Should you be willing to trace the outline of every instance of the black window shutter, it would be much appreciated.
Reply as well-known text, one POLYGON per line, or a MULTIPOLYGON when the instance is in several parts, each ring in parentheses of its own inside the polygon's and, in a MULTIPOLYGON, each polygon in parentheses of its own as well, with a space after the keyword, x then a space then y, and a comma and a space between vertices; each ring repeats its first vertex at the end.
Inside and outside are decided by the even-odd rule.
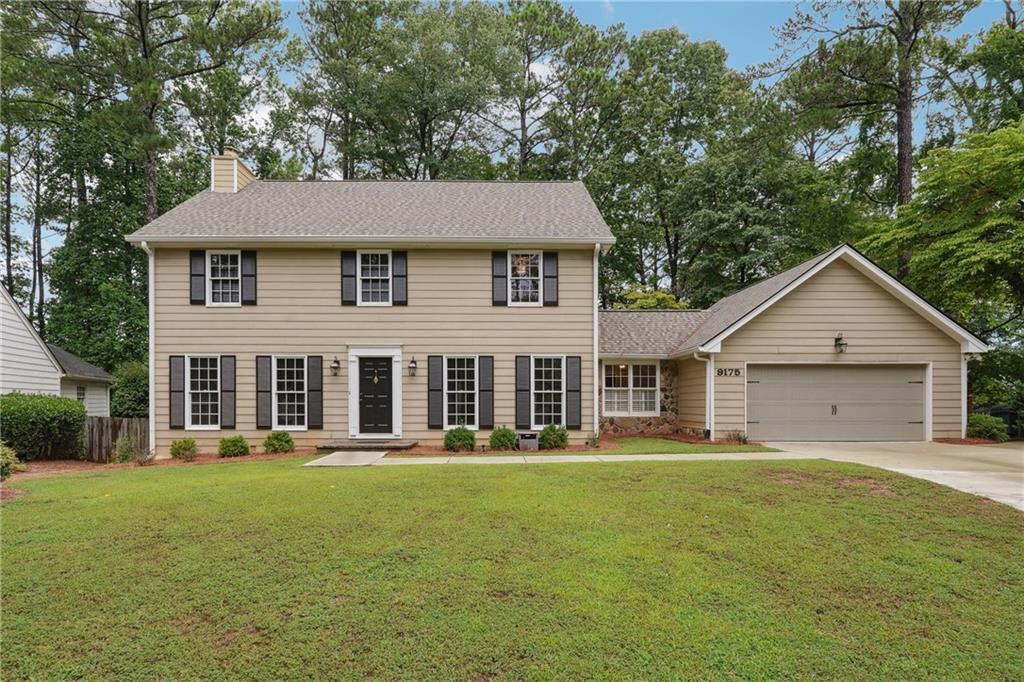
POLYGON ((516 429, 531 429, 531 413, 531 356, 516 356, 515 384, 516 394, 515 404, 516 424, 516 429))
POLYGON ((323 356, 307 356, 306 364, 307 378, 307 396, 308 400, 307 423, 307 429, 323 429, 323 356))
POLYGON ((272 429, 272 386, 273 376, 271 356, 256 356, 256 429, 272 429))
POLYGON ((236 403, 235 399, 236 377, 236 357, 232 355, 220 356, 220 428, 225 429, 234 429, 236 425, 236 403))
POLYGON ((185 357, 181 355, 171 355, 169 359, 169 378, 170 394, 169 429, 183 429, 185 425, 185 357))
POLYGON ((566 360, 566 418, 565 425, 567 429, 578 430, 582 428, 581 405, 581 356, 568 356, 566 360))
POLYGON ((392 305, 407 305, 408 282, 407 273, 407 251, 392 251, 392 305))
POLYGON ((507 260, 508 256, 506 251, 494 251, 492 254, 492 305, 497 306, 503 306, 507 305, 507 268, 508 264, 507 260))
POLYGON ((341 251, 341 258, 342 290, 342 305, 356 305, 357 301, 357 268, 356 257, 357 255, 355 251, 341 251))
POLYGON ((553 252, 545 251, 543 254, 543 306, 558 306, 558 252, 553 252))
POLYGON ((494 413, 493 368, 494 360, 493 356, 478 356, 478 384, 479 388, 478 399, 479 408, 478 427, 482 429, 489 429, 494 427, 494 413))
POLYGON ((443 412, 444 408, 443 393, 444 377, 443 356, 437 355, 430 355, 428 361, 428 428, 435 429, 443 428, 443 412))
POLYGON ((204 250, 191 250, 189 253, 190 269, 190 303, 194 304, 205 305, 206 282, 205 279, 206 255, 204 250))
POLYGON ((256 251, 241 251, 241 305, 256 305, 257 301, 257 274, 256 251))

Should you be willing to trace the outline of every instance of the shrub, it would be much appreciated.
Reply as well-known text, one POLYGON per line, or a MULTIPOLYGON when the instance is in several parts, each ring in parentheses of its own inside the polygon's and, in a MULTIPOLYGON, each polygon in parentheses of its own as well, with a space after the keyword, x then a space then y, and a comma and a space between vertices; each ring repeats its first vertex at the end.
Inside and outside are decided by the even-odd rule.
POLYGON ((549 424, 541 430, 538 438, 540 449, 547 450, 551 450, 564 449, 568 447, 568 431, 563 427, 556 424, 549 424))
POLYGON ((0 480, 6 480, 8 476, 18 468, 19 464, 15 451, 0 439, 0 480))
POLYGON ((222 438, 219 442, 218 449, 218 455, 221 457, 235 457, 250 454, 250 449, 248 443, 244 437, 239 435, 222 438))
POLYGON ((467 451, 473 451, 475 448, 475 434, 469 429, 464 426, 459 426, 450 430, 445 434, 444 441, 444 445, 445 449, 452 452, 467 451))
POLYGON ((724 442, 729 443, 744 444, 748 444, 748 438, 746 433, 742 431, 732 431, 725 434, 724 442))
POLYGON ((1008 429, 1006 423, 1001 419, 994 416, 982 414, 972 414, 968 416, 966 433, 967 437, 976 438, 983 438, 993 440, 999 442, 1004 442, 1008 440, 1008 429))
POLYGON ((116 367, 113 373, 113 380, 111 388, 111 416, 122 417, 148 417, 148 368, 143 362, 126 362, 116 367))
POLYGON ((515 431, 505 426, 501 426, 493 430, 489 440, 489 445, 492 450, 501 451, 514 450, 517 443, 517 437, 515 431))
POLYGON ((113 460, 119 463, 127 463, 137 461, 139 446, 135 439, 130 436, 122 436, 116 440, 113 456, 113 460))
POLYGON ((5 440, 21 459, 27 460, 55 456, 76 456, 81 453, 86 413, 82 403, 72 398, 33 394, 23 394, 15 392, 0 397, 0 430, 5 440))
POLYGON ((273 431, 263 440, 263 448, 266 453, 285 453, 295 451, 295 445, 293 439, 289 433, 284 431, 273 431))
POLYGON ((172 458, 179 459, 186 461, 194 461, 198 456, 198 449, 195 440, 191 438, 185 438, 172 441, 170 448, 170 453, 172 458))

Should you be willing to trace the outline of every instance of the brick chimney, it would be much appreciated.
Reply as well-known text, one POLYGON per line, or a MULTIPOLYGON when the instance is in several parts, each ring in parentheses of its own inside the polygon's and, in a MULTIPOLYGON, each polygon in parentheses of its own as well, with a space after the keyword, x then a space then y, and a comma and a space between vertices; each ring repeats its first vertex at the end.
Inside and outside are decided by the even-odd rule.
POLYGON ((240 159, 238 151, 234 147, 225 146, 221 155, 214 155, 211 159, 211 190, 215 192, 235 193, 257 179, 255 175, 240 159))

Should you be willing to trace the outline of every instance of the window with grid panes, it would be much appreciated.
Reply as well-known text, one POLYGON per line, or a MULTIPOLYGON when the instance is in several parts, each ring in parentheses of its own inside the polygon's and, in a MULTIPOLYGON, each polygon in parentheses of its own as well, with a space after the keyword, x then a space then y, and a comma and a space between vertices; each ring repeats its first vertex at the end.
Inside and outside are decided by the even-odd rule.
POLYGON ((276 357, 275 362, 275 426, 282 428, 306 428, 306 368, 305 357, 276 357))
POLYGON ((629 365, 605 365, 605 382, 604 403, 606 413, 629 413, 629 365))
POLYGON ((391 300, 390 259, 390 253, 384 252, 360 252, 360 258, 359 279, 360 303, 367 304, 389 304, 391 300))
POLYGON ((613 416, 642 415, 657 415, 660 409, 658 365, 647 363, 604 364, 604 413, 613 416))
POLYGON ((209 282, 209 301, 213 304, 227 305, 232 304, 240 304, 240 252, 209 252, 208 274, 209 282))
POLYGON ((564 360, 560 357, 533 357, 533 428, 542 428, 549 424, 562 424, 564 409, 564 383, 563 370, 564 360))
POLYGON ((447 427, 465 426, 474 429, 477 425, 477 383, 476 370, 477 362, 475 357, 446 357, 446 405, 447 427))
POLYGON ((541 300, 540 296, 541 288, 541 254, 537 252, 509 252, 509 267, 509 303, 514 304, 539 304, 541 300))
POLYGON ((189 427, 196 428, 214 428, 219 426, 219 357, 215 356, 208 357, 188 357, 188 407, 189 427))

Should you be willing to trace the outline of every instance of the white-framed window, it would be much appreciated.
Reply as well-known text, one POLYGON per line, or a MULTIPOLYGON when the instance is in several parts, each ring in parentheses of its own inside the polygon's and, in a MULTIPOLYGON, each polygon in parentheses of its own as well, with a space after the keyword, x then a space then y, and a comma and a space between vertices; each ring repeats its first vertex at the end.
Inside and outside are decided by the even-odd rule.
POLYGON ((199 430, 219 430, 220 404, 219 367, 219 356, 186 356, 186 429, 199 430))
POLYGON ((476 430, 478 426, 478 358, 474 356, 444 356, 445 372, 445 429, 461 426, 476 430))
POLYGON ((387 306, 391 305, 392 284, 391 251, 387 250, 357 251, 358 280, 357 285, 357 305, 366 306, 387 306))
POLYGON ((508 251, 508 306, 542 306, 543 263, 542 252, 536 251, 508 251))
POLYGON ((565 424, 565 356, 531 356, 531 403, 532 429, 538 430, 549 424, 565 424))
POLYGON ((273 384, 273 428, 285 430, 307 430, 307 391, 306 356, 273 356, 274 379, 273 384))
POLYGON ((241 288, 240 251, 207 251, 207 262, 206 266, 207 280, 206 302, 208 306, 241 306, 241 288))
POLYGON ((656 416, 660 414, 660 374, 658 362, 650 363, 607 362, 603 364, 604 374, 603 409, 605 416, 656 416))
POLYGON ((85 402, 86 398, 86 386, 76 386, 76 399, 80 402, 85 402))

